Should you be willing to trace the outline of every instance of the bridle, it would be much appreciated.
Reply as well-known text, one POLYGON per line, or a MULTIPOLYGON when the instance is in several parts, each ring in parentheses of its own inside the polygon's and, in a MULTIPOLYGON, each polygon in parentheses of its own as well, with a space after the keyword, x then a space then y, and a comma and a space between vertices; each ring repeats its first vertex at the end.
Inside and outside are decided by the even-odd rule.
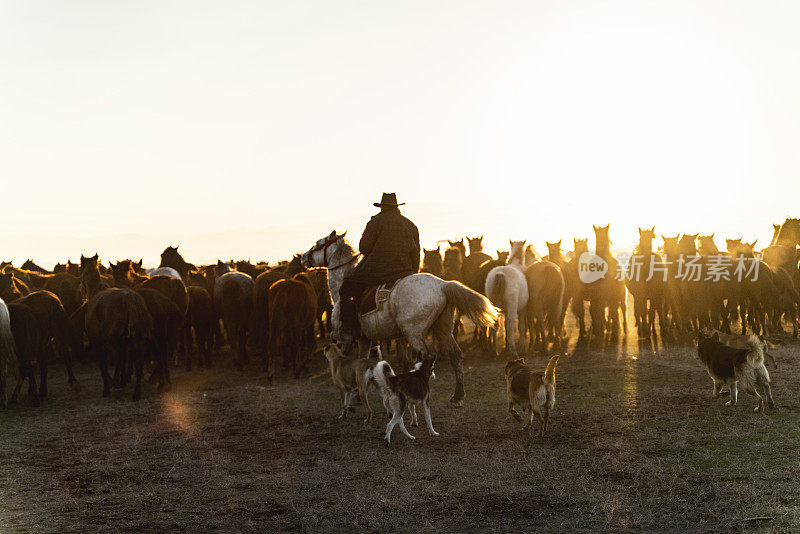
MULTIPOLYGON (((307 257, 310 258, 317 252, 321 250, 323 251, 323 265, 328 266, 328 249, 335 243, 343 238, 343 236, 336 236, 332 238, 330 237, 325 238, 324 242, 318 244, 311 248, 307 253, 307 257)), ((361 254, 359 253, 342 263, 332 267, 327 267, 328 271, 336 270, 345 266, 355 261, 361 254)))

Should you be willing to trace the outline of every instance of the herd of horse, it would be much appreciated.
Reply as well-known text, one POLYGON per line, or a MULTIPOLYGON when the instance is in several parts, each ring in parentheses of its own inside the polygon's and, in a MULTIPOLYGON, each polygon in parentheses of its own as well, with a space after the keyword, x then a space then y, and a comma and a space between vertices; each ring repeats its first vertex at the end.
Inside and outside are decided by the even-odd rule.
MULTIPOLYGON (((409 367, 416 358, 440 357, 451 362, 456 383, 451 402, 459 406, 464 400, 462 354, 457 339, 464 315, 474 324, 473 342, 494 354, 500 314, 504 317, 506 350, 514 357, 519 353, 516 337, 533 352, 560 348, 566 339, 565 320, 568 309, 574 316, 579 338, 616 336, 627 331, 628 292, 632 297, 634 323, 640 338, 695 333, 706 327, 729 333, 736 329, 761 335, 782 335, 786 324, 797 337, 800 294, 800 219, 788 219, 775 227, 772 243, 761 251, 740 239, 727 239, 725 251, 719 251, 712 235, 686 234, 663 238, 657 248, 655 228, 639 228, 639 242, 632 253, 643 260, 638 267, 651 276, 632 276, 632 264, 623 265, 612 255, 609 226, 595 228, 595 257, 602 258, 611 273, 627 271, 628 276, 604 276, 588 282, 581 277, 581 261, 589 252, 588 239, 574 239, 572 252, 562 251, 561 241, 547 243, 547 254, 541 257, 524 241, 509 241, 510 249, 493 257, 483 251, 482 236, 449 241, 447 249, 423 250, 421 272, 365 293, 360 311, 362 331, 369 345, 397 340, 409 367), (735 258, 753 261, 759 276, 745 279, 736 276, 735 258), (692 265, 694 276, 686 277, 685 266, 692 265), (652 276, 657 265, 665 276, 652 276)), ((46 270, 29 260, 18 268, 9 262, 0 263, 0 405, 16 399, 25 380, 35 405, 47 394, 48 365, 59 359, 65 366, 70 386, 79 387, 72 368, 73 361, 96 363, 100 367, 104 396, 133 381, 133 400, 141 398, 143 375, 162 392, 171 388, 170 368, 182 363, 188 372, 194 360, 199 367, 210 366, 218 349, 227 342, 241 370, 255 353, 262 362, 267 382, 274 381, 276 360, 293 369, 296 378, 304 374, 318 341, 339 329, 338 289, 358 260, 359 253, 335 231, 314 243, 308 251, 276 266, 242 260, 199 266, 186 262, 175 246, 164 249, 158 269, 145 270, 140 262, 128 259, 104 265, 96 254, 46 270)))

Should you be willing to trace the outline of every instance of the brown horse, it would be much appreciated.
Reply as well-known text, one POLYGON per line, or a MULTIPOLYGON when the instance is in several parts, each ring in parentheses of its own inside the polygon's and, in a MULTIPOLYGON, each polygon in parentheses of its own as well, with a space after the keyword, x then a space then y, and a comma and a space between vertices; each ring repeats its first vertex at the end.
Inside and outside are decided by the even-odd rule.
POLYGON ((443 261, 440 248, 429 250, 423 248, 423 257, 420 271, 428 273, 441 278, 443 275, 443 261))
POLYGON ((186 280, 188 276, 188 271, 194 271, 198 268, 190 263, 186 262, 178 251, 178 246, 168 246, 161 254, 159 267, 169 267, 175 269, 180 275, 182 279, 186 280))
POLYGON ((169 358, 175 351, 183 331, 184 315, 170 298, 155 289, 139 286, 134 291, 142 297, 153 322, 152 336, 155 354, 153 356, 156 362, 156 367, 150 379, 151 384, 156 376, 159 380, 158 391, 160 392, 171 389, 171 381, 169 369, 169 358))
MULTIPOLYGON (((800 219, 794 218, 787 218, 782 225, 778 227, 773 237, 773 241, 770 246, 764 249, 763 254, 763 260, 774 269, 782 268, 794 276, 797 271, 797 246, 800 245, 800 219)), ((773 229, 777 226, 773 224, 773 229)))
POLYGON ((137 269, 137 265, 141 269, 141 260, 138 262, 134 262, 130 259, 125 259, 115 263, 110 263, 110 267, 113 277, 115 287, 125 287, 130 288, 146 280, 148 277, 141 274, 137 269))
POLYGON ((55 294, 59 299, 68 315, 72 314, 79 308, 83 301, 81 294, 81 279, 77 276, 67 272, 55 274, 48 278, 44 286, 45 289, 55 294))
POLYGON ((579 261, 582 254, 588 252, 588 238, 574 238, 572 256, 568 263, 568 268, 566 272, 574 273, 577 280, 573 293, 571 309, 578 323, 579 329, 579 338, 583 338, 587 332, 585 321, 585 301, 590 299, 585 290, 585 284, 579 279, 579 261))
POLYGON ((604 277, 590 283, 583 283, 584 296, 590 301, 590 313, 592 320, 592 332, 597 336, 602 336, 605 331, 614 334, 620 333, 620 312, 622 315, 623 331, 627 333, 627 317, 626 290, 624 280, 618 276, 618 262, 613 256, 610 249, 611 241, 609 237, 610 224, 603 227, 593 226, 596 239, 596 245, 595 254, 604 260, 608 264, 608 269, 604 277))
POLYGON ((92 257, 87 257, 81 256, 81 265, 80 288, 81 293, 87 300, 96 294, 105 289, 112 287, 113 283, 109 283, 107 279, 103 278, 99 270, 99 258, 97 254, 92 257))
POLYGON ((64 362, 67 372, 69 385, 74 388, 78 387, 78 383, 73 373, 72 366, 72 357, 81 358, 83 350, 82 341, 78 334, 74 329, 62 305, 55 294, 41 289, 14 301, 26 306, 33 311, 46 338, 46 345, 40 355, 38 362, 40 373, 40 396, 44 398, 47 394, 47 368, 53 353, 53 345, 64 362))
POLYGON ((20 280, 11 272, 0 272, 0 298, 7 302, 13 301, 29 293, 29 289, 25 283, 20 280))
MULTIPOLYGON (((496 267, 506 265, 511 251, 497 251, 498 259, 491 259, 486 261, 480 265, 476 279, 476 283, 480 285, 480 293, 485 295, 486 280, 490 271, 496 267)), ((482 344, 487 350, 491 347, 495 347, 496 334, 498 327, 497 323, 491 327, 478 326, 473 335, 474 341, 482 344)))
POLYGON ((539 261, 527 267, 525 273, 529 295, 527 306, 527 326, 530 332, 529 349, 546 348, 546 334, 549 330, 549 336, 558 347, 561 339, 562 312, 565 289, 565 281, 560 268, 552 261, 539 261))
POLYGON ((664 308, 664 303, 666 288, 666 273, 660 270, 665 266, 660 255, 653 251, 652 243, 655 238, 654 227, 649 229, 639 228, 639 242, 629 262, 626 274, 625 281, 628 290, 633 297, 635 322, 640 338, 644 338, 656 335, 655 319, 657 313, 660 326, 663 330, 666 323, 664 308))
POLYGON ((115 362, 122 378, 118 385, 123 386, 128 380, 128 367, 135 368, 136 378, 133 401, 141 399, 141 383, 144 366, 149 356, 155 354, 152 336, 153 324, 144 299, 134 291, 124 288, 112 288, 104 290, 97 294, 87 303, 85 315, 85 328, 89 343, 89 350, 97 359, 103 381, 103 397, 110 396, 112 380, 108 372, 108 358, 115 362))
POLYGON ((246 346, 247 342, 247 335, 250 324, 253 308, 254 281, 248 274, 232 271, 221 275, 215 282, 214 295, 214 302, 218 314, 222 319, 225 329, 228 342, 232 350, 237 353, 237 367, 241 370, 248 361, 246 346))
POLYGON ((480 281, 480 268, 483 263, 492 260, 491 256, 483 252, 483 243, 482 245, 483 236, 473 238, 467 237, 469 249, 469 254, 463 259, 462 273, 462 277, 465 284, 471 289, 480 292, 484 291, 485 279, 480 281))
MULTIPOLYGON (((583 302, 579 292, 580 288, 580 281, 577 270, 567 259, 563 254, 561 247, 562 240, 552 243, 547 241, 548 254, 547 259, 555 264, 560 268, 562 276, 564 280, 564 292, 561 310, 560 326, 559 331, 563 330, 564 321, 567 310, 572 303, 573 307, 576 299, 583 308, 583 302)), ((582 322, 581 324, 581 330, 583 330, 582 322)), ((579 316, 575 313, 576 318, 579 316)))
MULTIPOLYGON (((214 348, 215 325, 219 329, 219 320, 216 314, 211 296, 205 288, 199 286, 191 285, 187 288, 188 304, 187 317, 189 326, 193 329, 198 352, 198 366, 210 367, 211 354, 214 348)), ((186 359, 186 370, 191 371, 191 355, 187 350, 186 359)))
POLYGON ((274 380, 273 360, 282 354, 288 357, 294 364, 294 376, 299 378, 306 366, 304 354, 309 348, 309 329, 313 329, 313 324, 316 311, 316 297, 309 283, 294 279, 285 279, 277 281, 269 290, 269 335, 267 357, 265 364, 265 369, 269 383, 274 380))
POLYGON ((10 317, 10 326, 14 341, 18 365, 18 378, 14 389, 10 397, 9 403, 15 403, 24 380, 28 378, 28 393, 36 407, 40 405, 40 396, 36 386, 35 369, 45 349, 47 339, 34 311, 24 304, 11 303, 6 306, 10 317))
POLYGON ((28 259, 22 264, 21 269, 30 271, 34 271, 43 274, 53 274, 38 265, 30 259, 28 259))

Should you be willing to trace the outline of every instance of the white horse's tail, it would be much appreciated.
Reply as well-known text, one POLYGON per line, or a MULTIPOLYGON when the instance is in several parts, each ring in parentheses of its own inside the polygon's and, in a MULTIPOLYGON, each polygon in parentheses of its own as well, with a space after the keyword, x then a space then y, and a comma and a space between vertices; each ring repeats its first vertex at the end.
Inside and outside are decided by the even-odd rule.
POLYGON ((444 282, 442 289, 448 303, 454 305, 460 314, 468 316, 474 324, 488 327, 494 325, 498 319, 499 311, 488 299, 479 293, 475 292, 459 282, 454 281, 444 282))
POLYGON ((487 281, 487 296, 492 303, 496 305, 503 305, 505 300, 506 282, 505 275, 502 271, 498 271, 493 278, 490 278, 491 284, 487 281))
POLYGON ((16 349, 10 324, 10 316, 8 308, 2 299, 0 299, 0 379, 4 387, 3 398, 0 399, 0 403, 5 404, 6 399, 5 394, 13 390, 19 378, 19 366, 16 353, 16 349))

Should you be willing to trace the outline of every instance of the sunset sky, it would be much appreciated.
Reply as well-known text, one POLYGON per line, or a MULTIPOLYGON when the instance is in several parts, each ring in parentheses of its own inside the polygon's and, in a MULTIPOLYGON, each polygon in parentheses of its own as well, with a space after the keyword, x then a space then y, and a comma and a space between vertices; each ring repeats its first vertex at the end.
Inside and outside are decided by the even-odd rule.
POLYGON ((544 241, 591 235, 592 224, 610 224, 614 244, 628 247, 637 237, 636 226, 653 226, 662 234, 716 231, 719 246, 730 235, 769 244, 773 223, 800 212, 800 2, 713 1, 543 2, 449 1, 135 2, 74 0, 70 2, 3 2, 0 7, 0 180, 3 191, 0 260, 34 258, 49 267, 55 260, 97 250, 105 260, 131 256, 154 265, 163 246, 179 243, 187 259, 204 262, 220 257, 282 258, 304 249, 334 228, 357 239, 382 191, 396 191, 408 216, 418 224, 425 248, 447 237, 483 233, 490 250, 524 237, 545 251, 544 241))

